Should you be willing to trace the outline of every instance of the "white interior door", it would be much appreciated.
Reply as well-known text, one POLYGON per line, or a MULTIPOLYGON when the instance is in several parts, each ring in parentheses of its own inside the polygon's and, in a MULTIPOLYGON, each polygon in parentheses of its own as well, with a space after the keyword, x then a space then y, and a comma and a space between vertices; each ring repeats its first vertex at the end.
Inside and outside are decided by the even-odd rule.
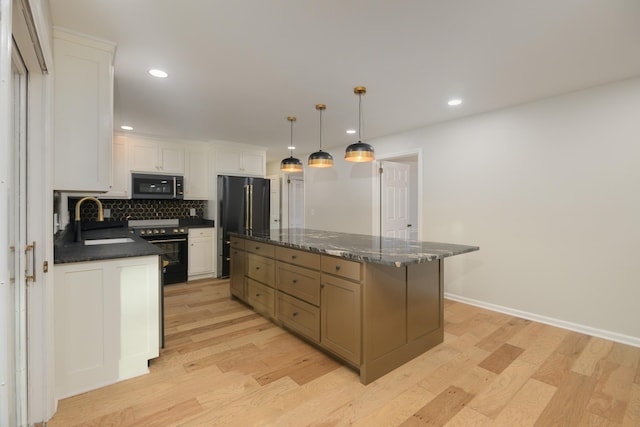
POLYGON ((409 231, 412 226, 409 216, 410 165, 386 161, 381 161, 381 167, 382 171, 381 178, 381 230, 382 236, 404 239, 408 239, 410 235, 409 231))
POLYGON ((304 228, 304 181, 302 176, 290 176, 288 180, 288 228, 304 228))
POLYGON ((11 122, 10 167, 8 185, 8 202, 7 206, 8 226, 7 231, 10 257, 9 266, 9 293, 7 301, 10 308, 10 314, 7 318, 11 323, 6 329, 10 336, 8 343, 7 354, 11 371, 7 379, 9 383, 9 400, 15 407, 9 408, 10 426, 12 421, 19 425, 25 425, 27 418, 27 309, 26 263, 27 199, 26 170, 27 166, 26 131, 27 105, 27 70, 14 43, 11 66, 12 83, 11 106, 11 122))

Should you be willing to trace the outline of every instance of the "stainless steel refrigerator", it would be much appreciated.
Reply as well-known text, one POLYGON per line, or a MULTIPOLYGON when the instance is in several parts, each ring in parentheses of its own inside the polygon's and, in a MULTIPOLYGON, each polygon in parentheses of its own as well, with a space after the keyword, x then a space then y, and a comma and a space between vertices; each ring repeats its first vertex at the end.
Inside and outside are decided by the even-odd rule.
POLYGON ((217 225, 218 233, 218 277, 229 277, 230 244, 229 232, 248 233, 261 233, 269 229, 270 199, 270 180, 261 178, 228 176, 219 175, 217 184, 218 204, 218 221, 217 225))

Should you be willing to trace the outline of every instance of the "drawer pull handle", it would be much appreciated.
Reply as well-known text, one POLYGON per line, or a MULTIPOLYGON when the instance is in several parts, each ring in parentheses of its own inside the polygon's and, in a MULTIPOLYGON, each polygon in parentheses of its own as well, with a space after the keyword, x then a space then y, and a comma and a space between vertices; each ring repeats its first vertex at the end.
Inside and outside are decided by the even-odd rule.
POLYGON ((260 293, 256 293, 255 295, 256 297, 260 297, 260 293))
POLYGON ((298 312, 293 312, 292 315, 294 317, 296 317, 298 314, 298 312))
POLYGON ((325 288, 325 285, 324 284, 320 284, 320 288, 325 288))
POLYGON ((336 271, 339 271, 341 267, 338 265, 335 266, 336 271))
POLYGON ((261 267, 256 267, 256 270, 259 270, 260 268, 261 267))
POLYGON ((260 248, 260 246, 256 246, 255 249, 255 250, 259 250, 260 248))
POLYGON ((293 255, 292 254, 291 259, 295 259, 293 260, 297 259, 297 255, 293 255))
POLYGON ((297 279, 293 279, 292 282, 294 284, 296 284, 298 282, 297 279))

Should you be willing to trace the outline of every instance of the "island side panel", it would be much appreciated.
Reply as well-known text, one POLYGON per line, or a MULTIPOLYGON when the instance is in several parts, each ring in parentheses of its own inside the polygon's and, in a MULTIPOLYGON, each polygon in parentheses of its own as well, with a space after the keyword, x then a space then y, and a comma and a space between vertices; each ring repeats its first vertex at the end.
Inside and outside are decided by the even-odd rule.
POLYGON ((410 342, 430 333, 443 337, 443 296, 442 275, 443 259, 424 263, 407 266, 407 288, 408 296, 407 300, 408 306, 407 318, 408 322, 408 338, 410 342))
POLYGON ((363 283, 363 362, 360 369, 361 383, 367 384, 427 351, 443 341, 443 321, 442 260, 425 263, 415 264, 404 267, 394 267, 375 264, 365 264, 365 279, 363 283))

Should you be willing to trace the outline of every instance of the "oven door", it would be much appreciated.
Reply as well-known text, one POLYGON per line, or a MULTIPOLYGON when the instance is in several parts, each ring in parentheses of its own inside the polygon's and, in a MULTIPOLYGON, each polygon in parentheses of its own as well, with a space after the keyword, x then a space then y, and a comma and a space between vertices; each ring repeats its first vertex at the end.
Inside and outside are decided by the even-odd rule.
POLYGON ((146 237, 145 239, 162 250, 163 267, 163 282, 165 285, 175 283, 186 282, 188 277, 188 244, 187 235, 182 236, 162 236, 146 237))

